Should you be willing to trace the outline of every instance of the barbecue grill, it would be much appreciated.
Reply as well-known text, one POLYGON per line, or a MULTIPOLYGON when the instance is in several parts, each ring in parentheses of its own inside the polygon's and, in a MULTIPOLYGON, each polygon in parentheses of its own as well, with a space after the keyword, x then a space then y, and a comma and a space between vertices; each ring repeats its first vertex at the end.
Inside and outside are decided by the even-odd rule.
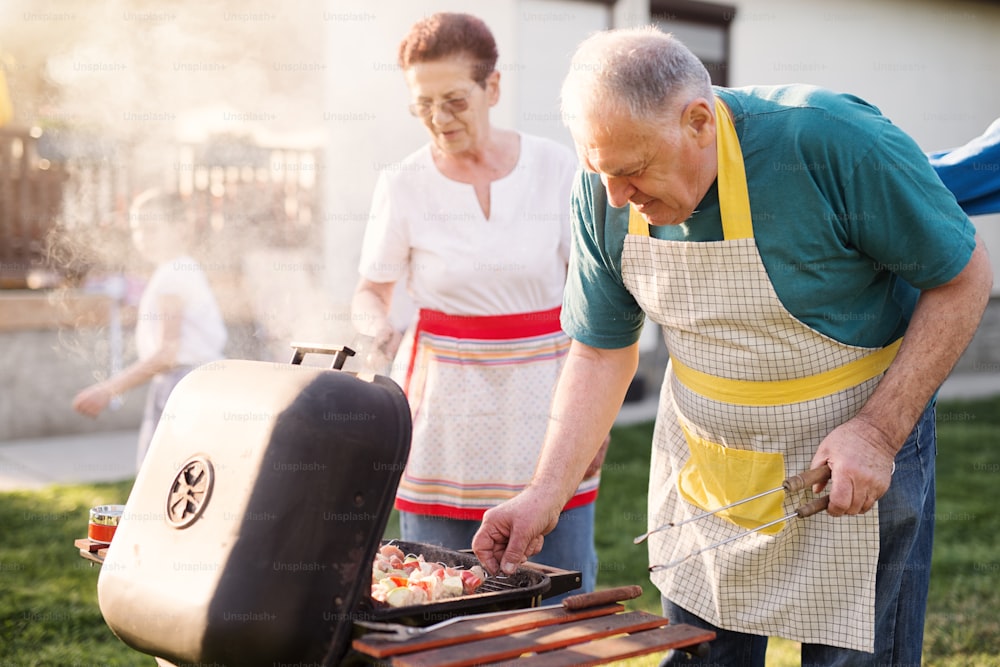
MULTIPOLYGON (((98 583, 99 606, 107 624, 120 639, 137 650, 180 664, 247 666, 283 664, 339 665, 348 661, 350 641, 359 631, 354 621, 371 620, 425 625, 457 615, 534 606, 544 597, 578 588, 581 573, 527 565, 510 578, 487 578, 478 593, 442 602, 392 609, 370 599, 371 565, 387 522, 409 449, 411 430, 409 406, 401 389, 388 378, 343 371, 350 349, 297 345, 290 365, 231 359, 201 366, 185 377, 171 394, 110 546, 106 550, 98 583), (335 354, 331 368, 301 365, 306 353, 335 354)), ((467 567, 479 563, 473 554, 403 541, 399 548, 451 566, 467 567)))

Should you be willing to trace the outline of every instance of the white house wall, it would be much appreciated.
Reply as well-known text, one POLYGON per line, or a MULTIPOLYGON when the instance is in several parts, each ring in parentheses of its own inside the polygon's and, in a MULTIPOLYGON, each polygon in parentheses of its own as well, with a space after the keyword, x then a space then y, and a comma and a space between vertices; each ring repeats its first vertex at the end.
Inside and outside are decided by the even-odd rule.
POLYGON ((513 68, 509 73, 501 70, 502 75, 515 83, 517 87, 512 91, 516 98, 518 111, 513 126, 522 131, 547 137, 571 146, 570 134, 561 121, 559 110, 559 90, 562 79, 566 75, 573 52, 583 37, 611 25, 611 12, 602 4, 577 2, 572 0, 522 0, 518 4, 518 29, 516 38, 517 61, 507 64, 513 68))

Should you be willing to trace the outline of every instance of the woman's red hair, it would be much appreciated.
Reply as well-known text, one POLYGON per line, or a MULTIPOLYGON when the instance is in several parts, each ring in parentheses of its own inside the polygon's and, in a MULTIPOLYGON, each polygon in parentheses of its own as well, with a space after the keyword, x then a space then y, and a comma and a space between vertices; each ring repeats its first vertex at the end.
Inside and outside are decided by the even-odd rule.
POLYGON ((482 85, 490 73, 494 71, 498 55, 496 43, 490 30, 482 20, 469 14, 443 12, 434 14, 415 23, 400 44, 398 56, 399 64, 404 70, 417 63, 438 61, 463 56, 473 59, 473 79, 482 85))

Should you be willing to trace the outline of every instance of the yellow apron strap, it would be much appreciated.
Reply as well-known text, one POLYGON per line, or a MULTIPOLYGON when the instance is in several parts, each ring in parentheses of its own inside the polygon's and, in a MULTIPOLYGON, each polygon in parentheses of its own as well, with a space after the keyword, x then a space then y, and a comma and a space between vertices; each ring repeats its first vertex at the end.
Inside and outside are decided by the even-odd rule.
POLYGON ((847 364, 818 374, 790 380, 770 381, 756 381, 734 380, 713 376, 691 368, 671 357, 673 372, 681 383, 690 390, 716 401, 732 404, 755 406, 768 406, 789 404, 817 399, 849 388, 876 377, 887 369, 895 357, 902 342, 902 337, 888 346, 847 364))
POLYGON ((647 222, 635 208, 634 206, 630 204, 629 209, 629 221, 628 234, 631 235, 649 237, 649 226, 647 222))
POLYGON ((738 137, 727 107, 720 99, 715 99, 716 114, 718 165, 718 185, 720 212, 725 240, 753 238, 753 234, 748 189, 744 165, 738 137))
MULTIPOLYGON (((720 208, 724 239, 733 240, 753 237, 753 231, 745 169, 738 137, 727 107, 717 98, 715 99, 717 132, 718 167, 718 185, 720 208)), ((630 205, 628 234, 649 237, 648 222, 630 205)))

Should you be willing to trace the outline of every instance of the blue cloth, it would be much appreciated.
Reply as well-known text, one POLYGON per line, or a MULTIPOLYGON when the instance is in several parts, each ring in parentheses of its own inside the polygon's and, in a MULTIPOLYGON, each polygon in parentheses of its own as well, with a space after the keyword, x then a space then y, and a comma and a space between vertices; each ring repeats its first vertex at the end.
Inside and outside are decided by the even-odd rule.
MULTIPOLYGON (((967 263, 975 246, 975 228, 939 179, 916 143, 873 107, 860 99, 809 86, 792 85, 715 90, 732 111, 744 158, 755 237, 760 255, 779 299, 791 314, 818 332, 846 344, 877 349, 897 339, 905 332, 920 289, 934 288, 952 279, 967 263)), ((645 317, 621 280, 621 253, 628 226, 628 208, 611 208, 598 176, 584 172, 578 180, 573 195, 574 239, 562 314, 563 329, 573 338, 596 348, 621 348, 637 341, 645 317)), ((708 242, 722 240, 717 187, 713 185, 688 221, 678 226, 650 226, 653 237, 677 241, 708 242)))
MULTIPOLYGON (((876 601, 875 654, 814 644, 802 644, 802 665, 830 667, 838 666, 867 667, 890 665, 901 667, 920 667, 925 613, 929 584, 935 508, 935 459, 936 453, 935 406, 931 405, 924 413, 895 459, 896 468, 890 488, 878 502, 880 541, 880 548, 876 579, 876 601)), ((710 643, 710 654, 704 658, 694 658, 679 652, 671 653, 660 665, 744 665, 748 667, 763 667, 768 638, 716 628, 666 599, 663 599, 664 616, 673 624, 682 623, 712 629, 718 637, 710 643)))
MULTIPOLYGON (((594 591, 596 583, 598 561, 594 540, 594 525, 595 503, 588 504, 565 511, 560 515, 556 528, 545 537, 542 551, 529 560, 533 562, 559 568, 581 572, 581 587, 566 594, 545 598, 546 604, 559 602, 569 595, 594 591)), ((482 522, 476 520, 449 519, 437 516, 400 512, 401 535, 403 540, 436 545, 455 550, 470 548, 472 539, 482 522)))
POLYGON ((983 134, 957 148, 929 153, 928 157, 932 166, 948 189, 954 194, 963 210, 969 215, 1000 213, 1000 119, 996 119, 983 134))

